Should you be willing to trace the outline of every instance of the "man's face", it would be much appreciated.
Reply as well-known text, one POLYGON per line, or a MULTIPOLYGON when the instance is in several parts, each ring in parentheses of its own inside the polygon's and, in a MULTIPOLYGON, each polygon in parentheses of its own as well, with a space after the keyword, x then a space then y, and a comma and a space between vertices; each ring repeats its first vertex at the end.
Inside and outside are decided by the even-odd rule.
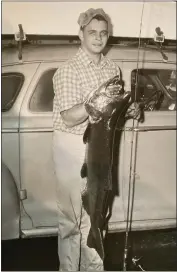
POLYGON ((108 31, 108 27, 107 22, 103 21, 100 21, 96 19, 94 19, 81 31, 80 36, 80 37, 82 44, 88 51, 89 52, 93 54, 98 54, 102 52, 102 51, 105 47, 109 36, 108 31))

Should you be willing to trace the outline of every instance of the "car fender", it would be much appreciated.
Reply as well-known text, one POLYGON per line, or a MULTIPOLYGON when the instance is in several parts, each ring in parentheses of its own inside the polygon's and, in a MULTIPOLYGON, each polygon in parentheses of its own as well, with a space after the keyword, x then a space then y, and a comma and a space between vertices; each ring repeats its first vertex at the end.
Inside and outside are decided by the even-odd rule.
POLYGON ((2 192, 2 198, 1 202, 2 208, 2 217, 1 229, 2 227, 1 235, 1 239, 4 240, 19 238, 20 220, 20 200, 16 184, 12 174, 6 165, 2 162, 1 168, 2 176, 2 188, 1 186, 2 192))

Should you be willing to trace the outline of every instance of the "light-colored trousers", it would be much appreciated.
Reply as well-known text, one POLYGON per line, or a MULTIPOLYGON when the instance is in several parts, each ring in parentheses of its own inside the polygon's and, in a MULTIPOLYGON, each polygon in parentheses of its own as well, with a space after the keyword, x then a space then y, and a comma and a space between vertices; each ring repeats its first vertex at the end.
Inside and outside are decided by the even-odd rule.
POLYGON ((82 205, 81 194, 82 191, 85 187, 86 180, 81 178, 80 172, 85 156, 85 146, 83 142, 83 135, 76 135, 55 130, 53 133, 53 156, 55 169, 55 173, 57 177, 57 192, 58 224, 58 252, 60 264, 60 271, 72 271, 103 270, 103 262, 97 253, 96 250, 87 246, 87 239, 90 228, 90 218, 82 205))

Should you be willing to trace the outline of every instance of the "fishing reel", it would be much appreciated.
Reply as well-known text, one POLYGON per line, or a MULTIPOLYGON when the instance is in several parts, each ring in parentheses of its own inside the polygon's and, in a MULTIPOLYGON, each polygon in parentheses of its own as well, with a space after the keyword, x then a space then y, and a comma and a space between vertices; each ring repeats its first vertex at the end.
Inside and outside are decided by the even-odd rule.
POLYGON ((145 99, 143 96, 140 101, 141 102, 134 103, 137 105, 134 108, 134 114, 131 116, 135 119, 142 123, 143 121, 144 123, 144 111, 151 111, 158 110, 160 108, 161 104, 162 103, 164 98, 164 94, 163 91, 159 90, 158 91, 154 91, 149 98, 145 99))
POLYGON ((140 259, 141 261, 142 257, 137 258, 136 256, 132 258, 132 261, 136 268, 137 266, 141 271, 145 271, 142 267, 140 263, 140 259))
POLYGON ((164 94, 163 91, 159 90, 155 91, 154 91, 149 98, 143 101, 142 104, 144 104, 144 110, 148 111, 152 111, 157 110, 160 108, 161 104, 162 103, 164 98, 164 94))

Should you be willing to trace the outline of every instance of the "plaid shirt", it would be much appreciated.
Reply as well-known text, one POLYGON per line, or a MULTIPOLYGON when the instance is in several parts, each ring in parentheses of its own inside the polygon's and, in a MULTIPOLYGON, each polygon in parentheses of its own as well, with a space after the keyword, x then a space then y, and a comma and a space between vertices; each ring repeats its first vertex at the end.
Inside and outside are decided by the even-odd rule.
POLYGON ((95 65, 85 52, 79 47, 77 54, 71 59, 66 62, 62 66, 58 68, 54 75, 53 80, 54 93, 53 110, 53 123, 54 129, 75 134, 83 134, 85 130, 88 123, 88 119, 82 123, 74 127, 70 128, 65 125, 61 117, 60 112, 67 110, 71 108, 77 104, 83 103, 87 96, 93 89, 97 89, 101 84, 105 82, 112 77, 116 75, 120 75, 120 68, 111 60, 102 55, 99 65, 95 65))

